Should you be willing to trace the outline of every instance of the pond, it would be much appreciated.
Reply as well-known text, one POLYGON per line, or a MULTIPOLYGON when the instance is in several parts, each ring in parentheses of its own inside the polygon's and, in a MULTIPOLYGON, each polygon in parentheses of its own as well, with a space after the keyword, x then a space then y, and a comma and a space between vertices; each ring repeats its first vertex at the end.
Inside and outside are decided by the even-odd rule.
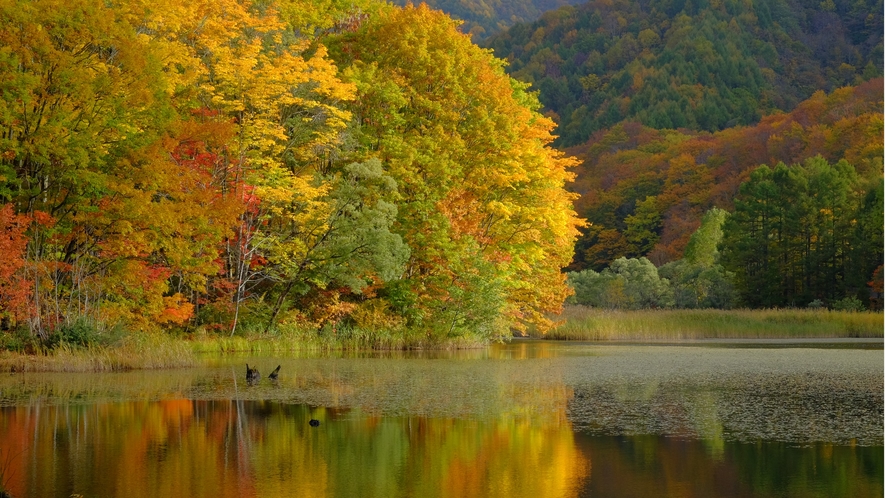
POLYGON ((203 367, 183 370, 95 374, 4 374, 0 379, 0 484, 14 497, 126 496, 261 497, 304 496, 365 497, 644 497, 882 497, 883 488, 883 343, 795 343, 731 342, 660 345, 612 345, 516 340, 475 351, 303 354, 284 357, 207 357, 203 367), (279 381, 245 384, 246 362, 266 374, 281 364, 279 381))

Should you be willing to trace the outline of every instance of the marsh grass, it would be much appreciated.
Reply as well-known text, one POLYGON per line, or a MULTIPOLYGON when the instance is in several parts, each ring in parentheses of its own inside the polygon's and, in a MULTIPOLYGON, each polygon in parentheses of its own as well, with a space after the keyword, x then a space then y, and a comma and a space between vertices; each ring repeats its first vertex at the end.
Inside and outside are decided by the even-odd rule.
POLYGON ((444 338, 416 331, 411 331, 380 329, 371 331, 359 328, 339 327, 328 327, 320 330, 299 328, 281 329, 269 334, 250 332, 232 337, 203 334, 194 335, 191 342, 192 350, 196 353, 277 353, 291 351, 377 350, 457 349, 467 349, 487 346, 487 341, 469 337, 444 338))
MULTIPOLYGON (((230 354, 239 353, 266 354, 303 351, 428 350, 448 350, 486 347, 490 339, 479 337, 452 337, 427 331, 382 329, 372 330, 343 327, 327 327, 320 330, 284 327, 267 334, 257 330, 246 330, 232 337, 200 331, 187 336, 176 337, 163 333, 130 333, 109 344, 88 343, 81 346, 64 341, 51 349, 45 349, 32 354, 0 350, 0 372, 106 372, 153 369, 183 368, 199 365, 207 354, 230 354)), ((613 311, 571 305, 560 316, 552 317, 562 323, 543 338, 563 340, 658 342, 709 339, 883 338, 883 313, 832 311, 818 309, 760 310, 669 310, 613 311)), ((529 334, 535 337, 542 337, 538 332, 529 334)))
POLYGON ((0 352, 0 372, 105 372, 144 369, 174 368, 193 366, 197 364, 196 356, 188 343, 161 333, 129 334, 112 345, 94 345, 83 347, 63 343, 52 349, 41 351, 35 354, 25 354, 7 351, 0 352))
POLYGON ((655 310, 619 311, 603 310, 580 306, 568 306, 560 316, 553 317, 562 324, 544 336, 548 339, 598 341, 672 341, 706 339, 789 339, 812 338, 883 338, 883 313, 832 311, 817 309, 723 310, 655 310))
POLYGON ((162 333, 132 333, 124 335, 112 344, 59 342, 50 348, 42 348, 30 354, 0 349, 0 372, 109 372, 142 369, 182 368, 200 364, 204 355, 237 353, 268 354, 302 351, 367 350, 409 350, 422 349, 445 350, 479 348, 487 345, 488 341, 478 337, 447 337, 425 332, 402 330, 371 330, 343 327, 327 327, 320 330, 303 328, 281 328, 266 334, 258 330, 245 330, 233 336, 202 331, 176 337, 162 333))

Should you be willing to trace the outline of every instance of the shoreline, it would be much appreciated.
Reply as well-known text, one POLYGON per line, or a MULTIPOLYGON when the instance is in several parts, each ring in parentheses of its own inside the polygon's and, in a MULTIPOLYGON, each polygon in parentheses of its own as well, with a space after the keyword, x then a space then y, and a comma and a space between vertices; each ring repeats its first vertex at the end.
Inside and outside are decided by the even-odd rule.
MULTIPOLYGON (((616 311, 567 306, 561 315, 550 318, 560 322, 558 327, 544 335, 530 331, 528 336, 499 337, 505 341, 563 341, 574 344, 611 345, 660 345, 746 347, 850 347, 881 350, 885 344, 882 313, 858 313, 811 310, 658 310, 616 311)), ((32 343, 31 349, 0 350, 0 373, 17 372, 105 372, 196 367, 204 355, 253 354, 283 354, 296 351, 368 351, 453 350, 485 348, 500 339, 456 337, 435 341, 405 330, 393 335, 390 331, 343 330, 334 335, 322 334, 307 329, 271 334, 250 334, 228 337, 201 332, 190 335, 162 332, 127 332, 116 339, 77 346, 62 342, 48 349, 32 343)))
POLYGON ((572 343, 605 344, 716 344, 841 344, 880 344, 885 345, 885 337, 841 337, 837 336, 827 337, 786 338, 774 337, 750 338, 720 338, 716 337, 708 338, 662 339, 618 339, 596 340, 567 339, 524 336, 514 336, 511 341, 542 341, 572 343))

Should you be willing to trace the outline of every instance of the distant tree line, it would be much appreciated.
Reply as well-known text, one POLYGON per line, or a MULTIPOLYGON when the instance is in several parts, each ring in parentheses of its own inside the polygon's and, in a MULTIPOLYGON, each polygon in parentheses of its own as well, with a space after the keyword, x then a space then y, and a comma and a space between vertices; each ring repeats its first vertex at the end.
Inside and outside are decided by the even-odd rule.
MULTIPOLYGON (((426 0, 425 2, 429 7, 441 10, 454 18, 464 23, 459 27, 461 31, 470 35, 474 41, 478 41, 498 32, 502 31, 516 23, 535 21, 545 12, 567 5, 581 4, 584 0, 426 0)), ((423 3, 409 0, 394 0, 394 4, 405 6, 411 3, 423 3)))
POLYGON ((760 164, 796 164, 819 155, 833 164, 844 158, 855 168, 858 176, 871 182, 882 176, 883 80, 876 79, 855 87, 845 87, 828 94, 819 91, 788 114, 771 114, 754 126, 730 128, 713 134, 671 130, 656 130, 633 123, 621 123, 606 131, 596 133, 591 141, 569 151, 584 160, 570 189, 582 195, 576 202, 576 211, 589 222, 577 244, 572 270, 592 269, 600 271, 618 257, 646 257, 658 266, 682 257, 690 236, 698 226, 704 213, 714 206, 730 211, 741 183, 748 180, 752 171, 760 164))

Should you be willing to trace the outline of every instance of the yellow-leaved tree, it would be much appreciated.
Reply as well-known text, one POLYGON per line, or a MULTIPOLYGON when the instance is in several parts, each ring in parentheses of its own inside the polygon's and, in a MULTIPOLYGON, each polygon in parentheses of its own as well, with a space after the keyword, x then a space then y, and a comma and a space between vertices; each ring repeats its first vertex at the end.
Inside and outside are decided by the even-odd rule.
POLYGON ((229 163, 226 174, 229 194, 240 196, 245 210, 226 249, 225 278, 231 282, 233 313, 231 333, 235 332, 241 301, 252 291, 261 292, 270 307, 269 328, 294 290, 299 296, 330 283, 324 275, 330 245, 336 243, 341 208, 335 188, 340 182, 329 171, 352 115, 341 105, 353 99, 356 87, 340 80, 324 46, 315 41, 307 23, 316 23, 324 13, 296 7, 291 1, 282 3, 290 23, 285 23, 276 6, 229 0, 181 4, 176 2, 143 2, 141 9, 147 35, 159 40, 168 56, 166 69, 173 74, 171 91, 180 108, 200 109, 202 116, 233 123, 234 130, 225 150, 229 163))
POLYGON ((352 108, 364 156, 377 157, 398 185, 396 232, 402 236, 412 251, 402 278, 388 283, 378 295, 391 309, 407 317, 411 323, 440 338, 471 334, 486 338, 509 333, 509 328, 533 324, 543 329, 550 325, 544 314, 559 310, 568 290, 560 269, 569 263, 579 221, 572 207, 573 196, 564 189, 575 161, 550 148, 554 123, 538 113, 539 103, 526 86, 505 75, 502 62, 457 31, 456 21, 423 5, 418 7, 386 8, 329 42, 346 78, 357 86, 358 96, 352 108))

